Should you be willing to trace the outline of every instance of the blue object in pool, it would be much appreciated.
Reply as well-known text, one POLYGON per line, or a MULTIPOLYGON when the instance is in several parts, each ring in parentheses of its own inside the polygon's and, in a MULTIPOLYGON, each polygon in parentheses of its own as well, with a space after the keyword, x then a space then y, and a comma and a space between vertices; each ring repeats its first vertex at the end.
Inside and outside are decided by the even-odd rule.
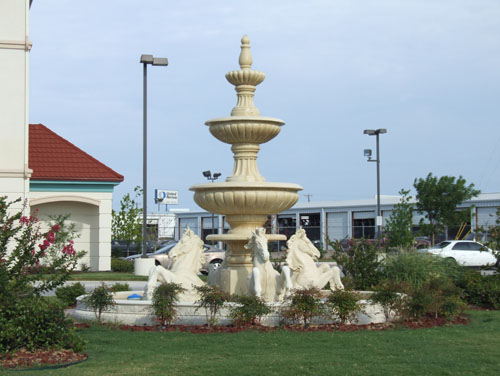
POLYGON ((139 300, 143 297, 141 295, 135 294, 131 294, 133 295, 129 295, 127 298, 127 299, 132 300, 139 300))

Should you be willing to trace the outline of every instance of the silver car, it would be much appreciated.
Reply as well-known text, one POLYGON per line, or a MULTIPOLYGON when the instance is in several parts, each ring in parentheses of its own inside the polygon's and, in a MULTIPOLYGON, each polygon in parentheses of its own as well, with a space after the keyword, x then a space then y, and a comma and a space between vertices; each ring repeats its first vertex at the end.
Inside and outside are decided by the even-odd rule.
POLYGON ((426 249, 422 249, 418 251, 419 253, 436 255, 437 256, 455 261, 461 265, 466 266, 491 266, 496 264, 497 260, 492 250, 488 248, 480 243, 474 241, 460 240, 448 240, 426 249))
MULTIPOLYGON (((208 274, 210 264, 215 271, 219 267, 223 261, 225 257, 225 251, 214 246, 205 244, 204 246, 205 262, 201 269, 202 274, 208 274)), ((153 257, 156 265, 161 265, 168 269, 170 266, 170 259, 168 255, 171 250, 177 245, 177 241, 170 243, 163 247, 152 253, 147 253, 146 255, 148 258, 153 257)), ((137 258, 141 258, 142 254, 139 254, 126 257, 125 260, 132 261, 137 258)))

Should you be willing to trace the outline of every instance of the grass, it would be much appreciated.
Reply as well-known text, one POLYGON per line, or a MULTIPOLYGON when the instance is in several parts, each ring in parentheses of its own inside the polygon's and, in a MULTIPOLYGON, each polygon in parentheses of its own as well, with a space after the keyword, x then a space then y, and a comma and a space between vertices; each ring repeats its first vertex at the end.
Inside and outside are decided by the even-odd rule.
POLYGON ((418 330, 400 329, 382 331, 336 332, 294 332, 280 331, 263 333, 250 331, 231 334, 196 334, 176 332, 125 332, 96 326, 79 331, 88 342, 89 360, 65 369, 29 372, 38 375, 159 375, 205 375, 376 375, 497 375, 500 368, 500 311, 471 311, 472 322, 466 326, 460 325, 418 330))
POLYGON ((70 280, 77 281, 147 281, 149 277, 136 275, 134 273, 114 272, 78 272, 70 275, 70 280))

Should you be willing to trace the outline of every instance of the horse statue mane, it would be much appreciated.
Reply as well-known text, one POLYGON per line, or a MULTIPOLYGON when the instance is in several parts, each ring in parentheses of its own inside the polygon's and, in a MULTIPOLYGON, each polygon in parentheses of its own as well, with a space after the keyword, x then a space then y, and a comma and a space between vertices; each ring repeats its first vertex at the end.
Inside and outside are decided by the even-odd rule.
POLYGON ((249 286, 249 292, 261 298, 265 301, 278 301, 283 300, 284 296, 291 290, 290 270, 287 266, 283 266, 281 274, 273 268, 270 260, 270 256, 267 245, 268 241, 266 237, 264 228, 256 228, 252 233, 248 242, 244 247, 248 250, 252 250, 253 269, 248 282, 249 286))
POLYGON ((204 243, 188 226, 184 231, 180 240, 169 253, 169 257, 172 261, 170 269, 173 272, 180 270, 192 269, 193 272, 197 274, 205 262, 204 250, 203 247, 204 243), (198 252, 192 263, 181 262, 182 258, 192 252, 198 252))
POLYGON ((194 301, 199 299, 199 295, 195 287, 203 286, 205 283, 199 278, 198 274, 205 261, 203 242, 188 226, 184 231, 180 240, 169 253, 170 261, 169 270, 160 265, 153 266, 150 271, 148 280, 144 292, 144 298, 151 300, 154 290, 158 283, 177 283, 185 290, 179 296, 179 301, 194 301))
POLYGON ((340 278, 340 270, 337 265, 331 267, 327 264, 323 263, 318 267, 316 263, 320 256, 320 252, 308 238, 305 229, 299 229, 287 242, 287 255, 286 262, 292 272, 291 276, 293 288, 305 288, 314 287, 323 289, 329 281, 331 290, 342 289, 344 288, 340 278))
POLYGON ((290 269, 297 272, 302 270, 306 267, 310 267, 315 264, 321 255, 320 253, 308 238, 305 230, 301 228, 293 235, 290 238, 287 242, 287 253, 286 262, 290 269), (302 256, 309 256, 305 258, 302 256))

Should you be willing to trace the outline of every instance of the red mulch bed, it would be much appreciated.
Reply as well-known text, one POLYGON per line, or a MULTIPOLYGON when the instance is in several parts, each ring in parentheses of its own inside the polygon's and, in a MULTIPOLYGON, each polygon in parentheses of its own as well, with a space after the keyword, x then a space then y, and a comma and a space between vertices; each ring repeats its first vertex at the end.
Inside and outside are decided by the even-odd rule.
MULTIPOLYGON (((418 321, 406 321, 395 323, 385 324, 385 323, 361 325, 349 324, 340 324, 340 323, 324 325, 312 325, 306 328, 301 325, 287 325, 279 327, 270 327, 259 325, 235 326, 231 325, 225 326, 219 326, 195 325, 191 326, 181 325, 157 326, 119 325, 117 328, 121 330, 146 332, 151 331, 157 332, 159 331, 164 332, 175 331, 206 334, 213 333, 238 333, 244 331, 250 330, 262 332, 270 332, 278 330, 284 330, 300 332, 312 332, 321 331, 332 332, 336 331, 341 332, 350 332, 364 330, 386 330, 398 326, 402 326, 411 329, 429 328, 447 325, 465 325, 469 323, 470 319, 465 316, 459 316, 453 320, 449 320, 442 318, 437 318, 428 316, 418 321)), ((86 328, 89 324, 75 324, 81 328, 86 328)))
MULTIPOLYGON (((315 325, 305 328, 300 325, 288 325, 280 327, 268 327, 260 325, 236 326, 212 326, 202 325, 196 326, 172 325, 164 327, 160 326, 148 326, 118 325, 119 330, 148 332, 147 331, 163 332, 176 331, 205 334, 216 333, 236 333, 248 330, 252 330, 262 332, 270 332, 278 330, 284 330, 300 332, 315 332, 319 331, 332 332, 350 332, 362 330, 386 330, 398 326, 402 326, 411 329, 417 329, 437 327, 447 325, 467 325, 471 319, 465 316, 459 316, 453 320, 449 320, 428 316, 418 321, 404 321, 399 323, 383 324, 353 325, 343 324, 315 325)), ((29 352, 23 349, 0 357, 0 368, 8 368, 41 367, 55 365, 66 365, 87 359, 87 354, 81 354, 66 350, 41 350, 34 352, 29 352)), ((82 329, 88 328, 90 324, 84 323, 77 323, 75 326, 82 329)))
POLYGON ((0 370, 3 368, 13 369, 26 368, 32 368, 56 366, 62 366, 67 365, 87 359, 87 354, 75 353, 70 350, 38 350, 34 352, 30 352, 24 349, 22 349, 12 353, 8 353, 5 355, 0 356, 0 370))

